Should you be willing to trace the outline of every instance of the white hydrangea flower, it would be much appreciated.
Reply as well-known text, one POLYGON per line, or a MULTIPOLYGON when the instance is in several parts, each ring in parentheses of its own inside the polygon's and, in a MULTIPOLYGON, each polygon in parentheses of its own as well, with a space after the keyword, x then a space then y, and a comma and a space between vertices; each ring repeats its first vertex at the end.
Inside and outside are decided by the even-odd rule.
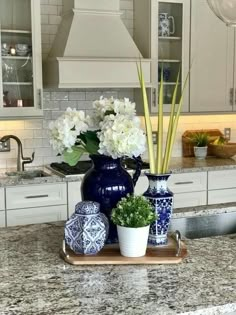
POLYGON ((74 146, 77 140, 77 136, 87 131, 89 127, 88 122, 88 117, 85 117, 84 111, 78 111, 75 109, 68 108, 66 112, 55 121, 50 122, 49 126, 50 134, 50 143, 53 147, 58 153, 62 153, 66 150, 70 152, 72 151, 72 146, 74 146))
POLYGON ((128 98, 124 98, 124 100, 120 100, 116 99, 114 101, 114 111, 116 114, 127 115, 132 117, 133 116, 136 114, 135 105, 135 103, 131 103, 129 99, 128 98))
POLYGON ((50 123, 49 127, 50 131, 50 142, 54 149, 61 154, 65 152, 65 151, 72 152, 74 146, 81 145, 81 140, 77 138, 82 132, 86 138, 86 132, 88 131, 97 130, 97 136, 100 142, 98 153, 117 158, 125 156, 129 157, 138 156, 144 152, 146 148, 146 137, 140 126, 140 121, 138 117, 136 117, 135 104, 131 102, 127 97, 122 100, 112 98, 108 99, 102 97, 93 103, 94 113, 91 117, 85 115, 84 111, 78 111, 75 109, 68 108, 66 112, 55 121, 50 123))
POLYGON ((131 118, 125 115, 107 115, 104 119, 100 124, 101 131, 97 134, 100 141, 99 148, 99 153, 109 156, 113 158, 119 158, 125 156, 130 157, 134 156, 137 157, 145 151, 146 147, 146 138, 144 133, 140 126, 140 120, 136 117, 131 118))
POLYGON ((92 117, 93 125, 98 127, 99 126, 99 122, 103 120, 107 112, 111 112, 111 113, 124 115, 133 116, 136 114, 135 105, 135 103, 131 103, 129 99, 125 98, 121 100, 119 99, 115 99, 112 97, 108 99, 101 96, 99 100, 96 100, 93 104, 94 111, 94 115, 92 117))

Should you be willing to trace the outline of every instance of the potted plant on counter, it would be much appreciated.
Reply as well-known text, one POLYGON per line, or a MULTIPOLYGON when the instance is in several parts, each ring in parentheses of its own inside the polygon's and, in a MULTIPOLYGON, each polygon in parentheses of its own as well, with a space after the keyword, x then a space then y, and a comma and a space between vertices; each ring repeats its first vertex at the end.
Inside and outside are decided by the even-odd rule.
POLYGON ((201 160, 206 158, 207 154, 207 150, 209 141, 209 136, 207 133, 203 132, 196 132, 191 135, 189 139, 193 143, 194 147, 194 154, 196 158, 197 159, 201 160))
POLYGON ((150 171, 144 174, 148 177, 149 185, 148 189, 144 192, 144 196, 149 199, 158 218, 150 227, 149 239, 149 243, 153 245, 166 245, 168 241, 167 233, 171 218, 173 207, 173 193, 168 189, 167 181, 170 175, 170 161, 175 141, 179 119, 184 99, 184 92, 187 87, 189 72, 186 78, 182 83, 183 72, 182 74, 180 69, 173 90, 168 126, 166 141, 164 143, 164 121, 163 116, 165 99, 164 101, 164 85, 163 70, 162 68, 159 88, 158 99, 157 132, 156 136, 158 145, 154 146, 153 139, 153 126, 149 109, 150 99, 149 101, 143 74, 141 61, 137 65, 138 74, 142 95, 147 141, 148 152, 150 167, 150 171))
POLYGON ((157 217, 150 202, 146 198, 142 196, 127 195, 127 197, 121 199, 116 208, 113 209, 111 218, 113 223, 117 225, 118 236, 121 255, 128 257, 140 257, 145 255, 146 251, 150 224, 155 221, 157 217))

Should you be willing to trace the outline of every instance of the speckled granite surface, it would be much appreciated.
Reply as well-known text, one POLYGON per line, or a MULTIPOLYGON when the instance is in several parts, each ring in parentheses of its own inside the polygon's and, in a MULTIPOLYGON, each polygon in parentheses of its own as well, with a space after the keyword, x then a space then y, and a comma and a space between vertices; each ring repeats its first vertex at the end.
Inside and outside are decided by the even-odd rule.
MULTIPOLYGON (((236 159, 233 158, 229 159, 212 158, 208 158, 204 160, 197 160, 194 158, 172 158, 170 165, 170 171, 173 173, 198 172, 202 171, 219 170, 236 169, 236 159)), ((32 179, 22 179, 18 177, 7 177, 5 174, 5 170, 0 170, 0 187, 34 184, 48 183, 74 181, 79 181, 83 179, 83 175, 74 175, 67 178, 62 177, 52 172, 50 168, 46 167, 39 167, 50 175, 49 177, 44 177, 32 179)), ((144 173, 146 170, 141 171, 144 173)), ((131 169, 129 172, 133 172, 131 169)))
POLYGON ((209 205, 193 207, 179 208, 173 210, 172 218, 192 217, 203 216, 213 215, 218 214, 236 212, 236 204, 235 202, 233 203, 221 204, 213 205, 209 205))
POLYGON ((48 315, 67 315, 78 314, 82 315, 99 314, 115 315, 119 314, 138 315, 150 314, 155 315, 189 314, 208 315, 225 314, 236 310, 236 235, 187 241, 189 256, 179 265, 145 266, 107 266, 77 267, 68 265, 58 257, 58 253, 63 235, 63 228, 61 224, 43 224, 38 225, 5 229, 0 229, 0 315, 29 315, 33 314, 48 315))
POLYGON ((0 187, 14 186, 21 185, 41 184, 46 183, 50 183, 63 182, 67 180, 55 174, 54 174, 49 170, 48 169, 43 167, 39 167, 38 170, 43 170, 49 176, 41 177, 37 177, 32 179, 22 178, 18 176, 8 176, 5 174, 5 170, 0 170, 0 187))
POLYGON ((236 169, 236 159, 234 158, 226 159, 211 157, 207 157, 206 159, 202 160, 197 160, 197 159, 193 157, 194 158, 173 158, 171 161, 170 166, 170 170, 174 173, 190 172, 207 171, 219 170, 236 169))

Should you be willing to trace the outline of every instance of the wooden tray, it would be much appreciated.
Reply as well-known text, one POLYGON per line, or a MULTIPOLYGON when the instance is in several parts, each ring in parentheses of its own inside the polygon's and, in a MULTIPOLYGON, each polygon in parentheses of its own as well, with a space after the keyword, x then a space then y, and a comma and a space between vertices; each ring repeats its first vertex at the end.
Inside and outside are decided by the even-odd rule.
POLYGON ((145 256, 136 258, 130 258, 121 256, 118 244, 107 245, 96 255, 76 255, 73 251, 66 247, 64 240, 63 245, 60 251, 60 255, 64 260, 70 264, 75 265, 128 265, 151 264, 175 264, 180 263, 187 254, 187 249, 185 243, 179 239, 179 244, 174 237, 170 236, 168 238, 168 245, 162 246, 153 247, 149 246, 145 256))
MULTIPOLYGON (((202 129, 198 130, 187 130, 183 133, 182 138, 182 151, 183 157, 192 157, 194 156, 194 152, 193 145, 189 139, 189 138, 192 134, 197 132, 200 133, 207 133, 209 136, 211 141, 213 142, 218 136, 224 137, 223 133, 219 130, 217 129, 202 129)), ((207 155, 209 156, 213 156, 214 155, 210 147, 208 147, 207 155)))

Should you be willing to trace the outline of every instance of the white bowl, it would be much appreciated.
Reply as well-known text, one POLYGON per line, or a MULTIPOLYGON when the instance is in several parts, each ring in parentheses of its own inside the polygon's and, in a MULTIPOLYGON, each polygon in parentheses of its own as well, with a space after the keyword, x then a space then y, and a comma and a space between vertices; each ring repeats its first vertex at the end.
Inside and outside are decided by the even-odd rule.
POLYGON ((29 49, 29 45, 27 44, 16 44, 15 47, 16 51, 21 52, 27 52, 29 49))
POLYGON ((2 43, 1 46, 1 52, 3 56, 5 56, 9 54, 10 45, 6 43, 2 43))

